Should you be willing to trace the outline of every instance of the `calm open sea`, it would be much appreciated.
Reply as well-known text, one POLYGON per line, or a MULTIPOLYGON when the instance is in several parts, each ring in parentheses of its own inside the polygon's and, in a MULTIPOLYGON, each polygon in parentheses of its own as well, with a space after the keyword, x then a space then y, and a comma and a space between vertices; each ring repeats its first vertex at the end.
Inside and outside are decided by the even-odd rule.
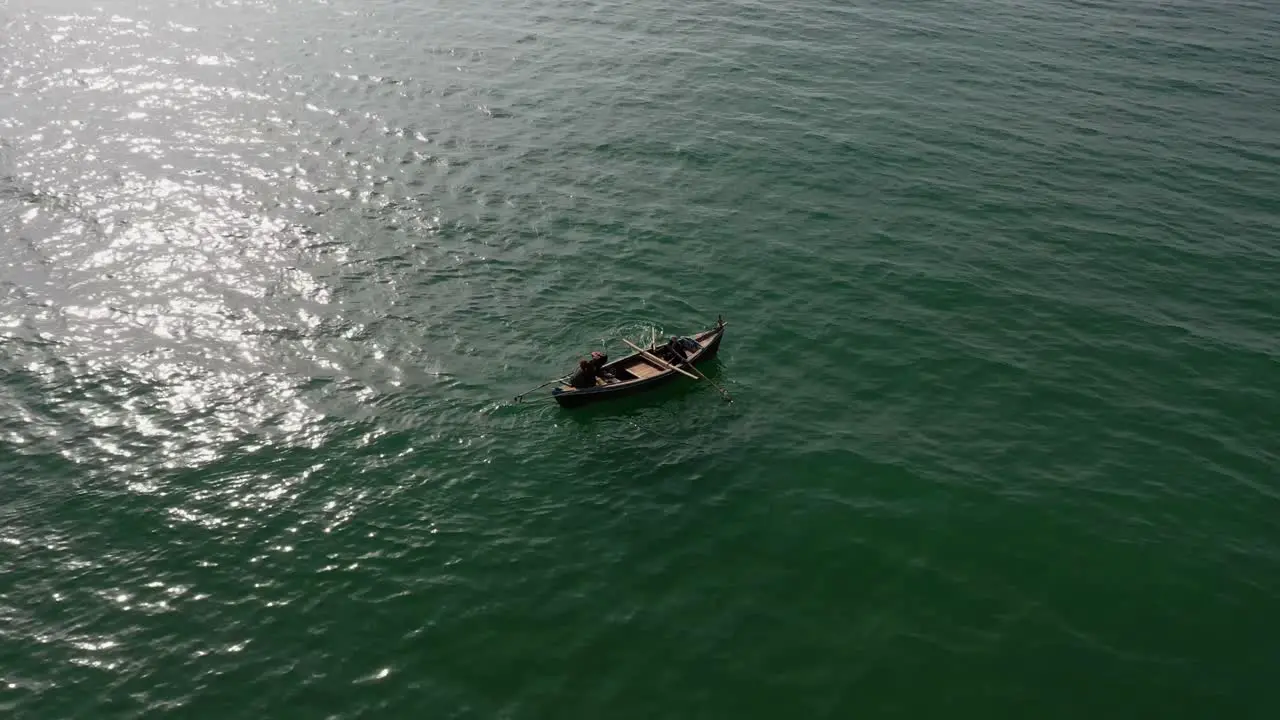
POLYGON ((1280 718, 1280 12, 1274 2, 1183 0, 630 0, 0 0, 0 716, 22 720, 178 717, 202 720, 454 718, 560 719, 879 718, 1280 718), (571 412, 518 392, 563 373, 592 348, 707 328, 720 313, 730 322, 720 359, 706 370, 735 400, 686 379, 642 398, 571 412))

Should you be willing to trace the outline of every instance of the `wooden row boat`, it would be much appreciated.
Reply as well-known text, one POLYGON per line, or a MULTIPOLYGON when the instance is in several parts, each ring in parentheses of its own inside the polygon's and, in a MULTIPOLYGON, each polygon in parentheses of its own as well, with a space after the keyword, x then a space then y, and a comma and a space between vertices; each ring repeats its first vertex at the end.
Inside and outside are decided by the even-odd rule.
POLYGON ((727 324, 721 318, 712 329, 696 334, 691 338, 696 347, 691 346, 682 362, 673 363, 661 355, 663 347, 653 346, 606 364, 602 368, 602 375, 613 376, 609 379, 597 379, 596 387, 576 388, 564 383, 554 388, 550 392, 561 407, 575 407, 601 400, 617 398, 654 388, 682 374, 689 374, 684 363, 698 364, 712 359, 717 354, 727 324))

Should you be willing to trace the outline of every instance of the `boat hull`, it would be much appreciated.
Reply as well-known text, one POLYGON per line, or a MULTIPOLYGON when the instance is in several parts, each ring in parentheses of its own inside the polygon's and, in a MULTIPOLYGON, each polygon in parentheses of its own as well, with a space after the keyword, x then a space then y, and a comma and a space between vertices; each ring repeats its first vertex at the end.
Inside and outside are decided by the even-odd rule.
MULTIPOLYGON (((607 400, 631 396, 653 389, 681 376, 679 372, 667 371, 651 377, 589 388, 568 390, 559 387, 552 389, 552 395, 561 407, 572 408, 607 400)), ((712 330, 698 334, 697 339, 705 345, 700 351, 688 357, 689 364, 697 365, 709 361, 717 355, 724 333, 724 326, 722 325, 712 330)))

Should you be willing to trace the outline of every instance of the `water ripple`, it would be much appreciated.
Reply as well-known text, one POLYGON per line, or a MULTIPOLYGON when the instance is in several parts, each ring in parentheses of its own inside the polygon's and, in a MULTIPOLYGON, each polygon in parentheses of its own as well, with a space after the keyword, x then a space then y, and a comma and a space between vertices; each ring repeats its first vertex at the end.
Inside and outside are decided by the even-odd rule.
POLYGON ((0 5, 8 57, 0 72, 0 396, 0 707, 15 717, 257 717, 774 715, 784 705, 809 716, 978 714, 1204 714, 1269 717, 1264 691, 1277 582, 1277 263, 1276 16, 1262 3, 1011 2, 586 3, 231 0, 217 3, 11 0, 0 5), (737 402, 694 383, 581 414, 507 400, 609 339, 693 330, 727 314, 731 338, 709 373, 737 402))

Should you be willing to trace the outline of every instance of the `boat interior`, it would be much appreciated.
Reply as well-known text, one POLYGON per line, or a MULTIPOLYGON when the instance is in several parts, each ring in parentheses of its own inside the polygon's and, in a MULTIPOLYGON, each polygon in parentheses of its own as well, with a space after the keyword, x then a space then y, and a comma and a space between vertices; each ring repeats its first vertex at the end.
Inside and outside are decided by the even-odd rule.
MULTIPOLYGON (((644 379, 669 372, 667 369, 637 353, 604 365, 601 374, 596 380, 597 387, 644 379)), ((715 333, 710 330, 688 339, 693 343, 685 349, 686 357, 701 353, 705 348, 707 343, 715 333)), ((646 351, 667 362, 673 362, 670 349, 665 345, 646 348, 646 351)), ((566 385, 562 389, 569 391, 576 389, 566 385)))

